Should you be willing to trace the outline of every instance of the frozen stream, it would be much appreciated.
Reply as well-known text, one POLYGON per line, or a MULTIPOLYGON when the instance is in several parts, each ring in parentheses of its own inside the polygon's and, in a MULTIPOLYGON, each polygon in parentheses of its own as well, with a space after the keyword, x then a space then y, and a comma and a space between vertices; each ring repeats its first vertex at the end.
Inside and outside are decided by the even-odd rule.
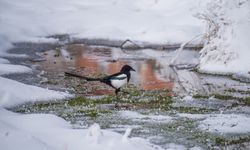
POLYGON ((72 44, 63 46, 43 45, 38 47, 34 46, 27 46, 24 48, 20 45, 11 51, 16 51, 29 48, 37 51, 36 55, 33 54, 27 58, 10 60, 17 63, 24 63, 31 66, 34 70, 32 74, 23 74, 17 77, 10 75, 7 77, 27 83, 64 91, 66 90, 76 95, 76 98, 68 100, 37 103, 30 103, 13 108, 11 110, 23 113, 52 113, 64 118, 71 123, 74 128, 86 128, 94 123, 98 123, 102 128, 119 132, 124 133, 127 128, 133 128, 131 136, 136 137, 142 137, 164 148, 183 149, 188 148, 213 149, 250 149, 250 84, 234 80, 229 76, 208 75, 198 73, 193 69, 198 63, 199 52, 192 50, 184 50, 176 60, 174 67, 171 67, 170 61, 176 56, 176 52, 172 50, 155 50, 151 49, 131 50, 122 50, 119 48, 115 48, 96 46, 89 46, 82 44, 72 44), (130 64, 137 72, 132 74, 131 83, 124 90, 131 94, 122 94, 116 99, 112 89, 106 86, 96 82, 90 83, 74 78, 64 76, 64 71, 71 71, 82 75, 95 77, 113 73, 118 71, 123 64, 130 64))

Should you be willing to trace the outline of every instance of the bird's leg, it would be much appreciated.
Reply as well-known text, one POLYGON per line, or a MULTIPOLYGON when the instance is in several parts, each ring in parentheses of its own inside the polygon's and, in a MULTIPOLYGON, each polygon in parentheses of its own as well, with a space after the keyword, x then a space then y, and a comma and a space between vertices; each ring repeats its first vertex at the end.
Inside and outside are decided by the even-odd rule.
POLYGON ((115 90, 116 98, 115 108, 118 108, 118 104, 117 103, 119 99, 118 94, 120 92, 120 88, 119 88, 115 90))
POLYGON ((116 97, 118 94, 118 92, 120 92, 120 88, 116 89, 115 91, 116 97))

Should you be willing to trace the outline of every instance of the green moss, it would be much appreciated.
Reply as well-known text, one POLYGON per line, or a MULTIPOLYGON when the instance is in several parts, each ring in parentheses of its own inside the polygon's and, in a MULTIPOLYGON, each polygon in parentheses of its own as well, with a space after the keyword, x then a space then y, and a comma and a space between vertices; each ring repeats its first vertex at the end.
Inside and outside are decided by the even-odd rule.
POLYGON ((250 106, 250 97, 245 97, 247 98, 244 98, 242 102, 246 105, 249 106, 250 106))
POLYGON ((74 106, 85 105, 89 104, 89 101, 84 97, 78 97, 74 98, 68 101, 68 105, 70 106, 74 106))
POLYGON ((84 116, 91 117, 96 117, 102 114, 109 114, 113 112, 110 110, 99 110, 95 108, 90 108, 92 109, 83 109, 77 110, 78 115, 79 114, 83 114, 84 116))
POLYGON ((216 94, 213 96, 217 99, 224 100, 237 99, 239 99, 230 95, 228 95, 216 94))
POLYGON ((68 105, 73 106, 81 106, 79 105, 88 106, 96 106, 96 104, 103 104, 112 103, 113 99, 114 100, 112 96, 106 96, 106 97, 99 99, 89 99, 85 97, 77 97, 72 99, 68 101, 68 105))
POLYGON ((243 90, 235 89, 232 88, 225 91, 235 93, 247 94, 250 94, 250 91, 243 90))
POLYGON ((225 145, 227 140, 225 138, 221 137, 216 137, 215 140, 215 144, 218 145, 225 145))
POLYGON ((96 103, 94 104, 108 104, 113 102, 114 101, 114 97, 109 95, 110 96, 106 96, 103 98, 92 101, 96 103))
POLYGON ((242 136, 240 137, 235 137, 227 139, 228 138, 220 137, 216 137, 215 140, 216 145, 227 145, 240 144, 246 142, 250 142, 250 136, 242 136))
POLYGON ((85 111, 84 115, 90 117, 94 118, 98 116, 98 114, 99 114, 97 109, 91 109, 86 111, 85 111))

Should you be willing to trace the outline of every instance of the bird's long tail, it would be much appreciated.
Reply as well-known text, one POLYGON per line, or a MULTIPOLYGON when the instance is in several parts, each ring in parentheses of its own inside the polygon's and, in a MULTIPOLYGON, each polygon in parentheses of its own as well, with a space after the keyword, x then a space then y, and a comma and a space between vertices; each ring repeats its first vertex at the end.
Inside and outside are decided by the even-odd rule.
POLYGON ((83 76, 76 74, 68 72, 65 72, 65 76, 71 76, 76 77, 87 80, 88 81, 100 81, 103 79, 99 78, 92 78, 83 76))

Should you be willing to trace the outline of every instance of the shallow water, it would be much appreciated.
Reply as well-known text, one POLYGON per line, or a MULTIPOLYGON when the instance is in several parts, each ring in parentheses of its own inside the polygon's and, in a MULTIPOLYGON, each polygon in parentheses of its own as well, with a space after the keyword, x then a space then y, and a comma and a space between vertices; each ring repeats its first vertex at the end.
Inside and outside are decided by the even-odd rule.
POLYGON ((187 148, 198 147, 205 149, 223 149, 227 148, 236 149, 245 149, 250 140, 250 133, 214 133, 208 132, 199 128, 200 122, 210 115, 224 113, 244 114, 250 118, 250 110, 242 98, 250 97, 250 84, 233 80, 227 76, 219 76, 200 74, 190 69, 198 64, 198 51, 184 50, 175 62, 174 67, 170 67, 172 59, 176 56, 176 51, 168 51, 147 49, 135 50, 123 50, 116 48, 97 46, 89 46, 81 44, 71 44, 57 48, 53 48, 39 54, 43 61, 26 62, 30 65, 38 72, 31 81, 40 86, 71 92, 82 98, 75 100, 68 100, 60 102, 56 101, 22 105, 12 109, 17 112, 26 113, 50 113, 55 114, 64 118, 71 123, 74 128, 86 128, 95 122, 99 123, 102 128, 122 133, 128 128, 133 128, 131 136, 146 138, 152 142, 164 148, 168 148, 172 146, 183 146, 187 148), (79 79, 65 77, 63 72, 67 71, 74 72, 81 75, 93 77, 98 77, 118 72, 123 64, 129 64, 137 71, 132 73, 131 81, 129 86, 124 88, 131 94, 122 94, 118 98, 115 98, 113 89, 105 85, 95 82, 90 83, 79 79), (196 115, 201 115, 205 114, 205 117, 198 118, 186 117, 196 115), (231 141, 243 138, 245 140, 239 140, 233 144, 225 145, 231 141))

